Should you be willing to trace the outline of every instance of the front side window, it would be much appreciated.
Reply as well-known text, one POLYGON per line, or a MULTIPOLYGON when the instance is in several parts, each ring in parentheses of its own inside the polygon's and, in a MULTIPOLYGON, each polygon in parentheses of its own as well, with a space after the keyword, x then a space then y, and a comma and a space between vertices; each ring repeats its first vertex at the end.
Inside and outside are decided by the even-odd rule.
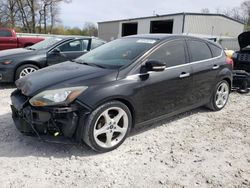
POLYGON ((149 60, 155 60, 161 62, 166 63, 167 67, 175 66, 183 64, 187 63, 186 62, 185 43, 183 40, 177 40, 175 41, 171 41, 165 44, 159 48, 154 52, 150 55, 149 60))
POLYGON ((89 47, 89 41, 91 40, 86 39, 84 40, 82 40, 82 51, 88 51, 89 47))
POLYGON ((0 37, 12 37, 12 33, 10 31, 6 30, 0 30, 0 37))
POLYGON ((60 46, 59 48, 61 52, 67 52, 78 51, 82 51, 82 47, 81 42, 80 40, 74 40, 76 41, 67 42, 60 46))
POLYGON ((87 40, 76 40, 68 42, 65 43, 60 46, 59 48, 61 52, 72 52, 87 51, 88 49, 89 40, 85 39, 87 40))
POLYGON ((208 59, 212 58, 212 55, 210 50, 207 44, 204 42, 196 40, 191 40, 189 41, 188 42, 188 46, 191 58, 191 62, 199 61, 208 59))

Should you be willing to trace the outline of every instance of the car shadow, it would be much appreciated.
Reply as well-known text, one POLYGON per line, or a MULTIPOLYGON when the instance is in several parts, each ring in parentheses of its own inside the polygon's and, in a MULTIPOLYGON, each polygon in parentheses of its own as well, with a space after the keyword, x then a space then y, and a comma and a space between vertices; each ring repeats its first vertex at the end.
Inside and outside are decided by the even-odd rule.
MULTIPOLYGON (((22 134, 17 130, 11 117, 11 112, 6 114, 0 115, 0 157, 20 157, 29 156, 51 158, 51 157, 58 158, 70 158, 73 156, 86 157, 100 154, 92 150, 84 144, 78 144, 73 142, 61 143, 54 143, 41 141, 37 137, 33 136, 26 136, 22 134)), ((144 132, 174 121, 184 118, 193 114, 200 113, 206 113, 210 111, 205 108, 197 108, 197 109, 186 112, 175 116, 152 124, 148 124, 144 126, 139 128, 133 129, 129 137, 132 137, 144 132)))
POLYGON ((164 120, 153 122, 155 123, 146 124, 140 127, 135 127, 131 132, 130 136, 134 136, 150 130, 156 128, 165 124, 168 124, 174 121, 176 121, 185 118, 194 114, 203 113, 207 113, 212 112, 212 111, 205 107, 201 107, 188 111, 184 112, 174 116, 167 118, 164 119, 164 120))
POLYGON ((15 84, 13 83, 0 83, 0 89, 7 89, 16 88, 15 84))

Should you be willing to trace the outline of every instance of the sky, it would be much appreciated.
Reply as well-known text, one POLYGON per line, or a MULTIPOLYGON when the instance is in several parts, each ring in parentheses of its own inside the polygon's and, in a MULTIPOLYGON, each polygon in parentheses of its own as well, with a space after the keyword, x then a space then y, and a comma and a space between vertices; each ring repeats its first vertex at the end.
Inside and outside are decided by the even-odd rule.
POLYGON ((83 27, 85 22, 91 22, 95 23, 99 22, 140 17, 151 16, 155 13, 159 15, 164 14, 176 13, 183 12, 200 12, 202 8, 208 8, 212 12, 216 12, 217 8, 223 9, 239 7, 243 0, 86 0, 88 1, 80 0, 72 0, 72 3, 67 4, 65 3, 61 3, 60 16, 63 25, 70 27, 83 27))

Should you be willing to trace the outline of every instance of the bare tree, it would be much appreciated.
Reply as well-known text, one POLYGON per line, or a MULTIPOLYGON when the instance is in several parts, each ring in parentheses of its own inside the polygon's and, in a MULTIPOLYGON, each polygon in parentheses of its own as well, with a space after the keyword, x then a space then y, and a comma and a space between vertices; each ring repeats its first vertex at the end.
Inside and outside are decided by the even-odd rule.
POLYGON ((210 13, 210 10, 207 8, 203 8, 202 10, 201 8, 201 13, 207 13, 205 14, 210 13))
POLYGON ((248 0, 244 1, 243 1, 241 5, 241 9, 243 10, 243 18, 246 24, 246 29, 249 30, 250 28, 250 1, 248 0))

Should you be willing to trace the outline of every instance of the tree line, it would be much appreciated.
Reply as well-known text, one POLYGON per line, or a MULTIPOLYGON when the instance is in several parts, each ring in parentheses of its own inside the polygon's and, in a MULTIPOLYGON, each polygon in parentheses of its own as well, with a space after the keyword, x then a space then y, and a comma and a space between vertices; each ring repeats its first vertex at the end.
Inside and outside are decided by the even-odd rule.
POLYGON ((95 24, 87 22, 84 25, 82 29, 78 28, 69 28, 62 26, 59 18, 60 12, 60 3, 71 3, 72 0, 0 0, 0 27, 6 27, 15 28, 18 32, 35 33, 55 34, 78 35, 90 35, 97 36, 97 28, 95 24))
MULTIPOLYGON (((79 27, 71 28, 65 27, 60 24, 60 3, 71 3, 73 0, 0 0, 0 27, 6 27, 15 28, 18 32, 37 33, 43 33, 73 35, 86 35, 97 36, 97 26, 93 23, 85 22, 83 28, 77 28, 79 27)), ((215 13, 223 14, 230 17, 240 21, 246 24, 245 30, 250 30, 250 0, 244 0, 239 7, 229 8, 224 9, 222 8, 217 8, 215 13)), ((210 10, 208 8, 204 8, 200 11, 203 13, 210 13, 210 10)))
MULTIPOLYGON (((224 14, 225 15, 241 22, 245 24, 245 30, 250 30, 250 0, 245 0, 239 5, 241 6, 230 8, 217 8, 214 13, 220 14, 224 14)), ((211 13, 209 9, 208 8, 204 8, 200 10, 202 11, 200 12, 205 13, 211 13)))

